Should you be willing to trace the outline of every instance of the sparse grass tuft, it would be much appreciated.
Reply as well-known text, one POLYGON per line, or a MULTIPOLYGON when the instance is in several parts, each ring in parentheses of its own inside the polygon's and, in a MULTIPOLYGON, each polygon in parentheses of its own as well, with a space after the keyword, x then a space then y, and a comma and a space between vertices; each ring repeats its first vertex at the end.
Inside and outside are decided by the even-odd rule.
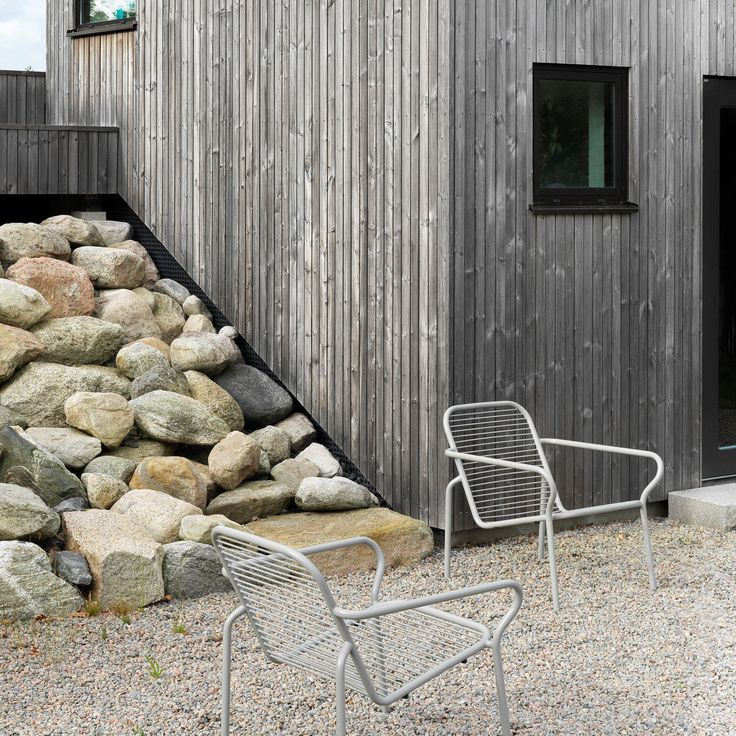
POLYGON ((164 671, 160 664, 158 662, 152 655, 148 654, 143 654, 144 657, 148 665, 149 671, 149 675, 154 679, 159 679, 163 675, 164 671))
POLYGON ((83 610, 86 615, 90 617, 95 617, 100 614, 102 608, 100 603, 94 599, 88 598, 85 602, 83 606, 83 610))
POLYGON ((180 619, 172 623, 172 632, 176 634, 187 635, 188 631, 182 621, 180 619))

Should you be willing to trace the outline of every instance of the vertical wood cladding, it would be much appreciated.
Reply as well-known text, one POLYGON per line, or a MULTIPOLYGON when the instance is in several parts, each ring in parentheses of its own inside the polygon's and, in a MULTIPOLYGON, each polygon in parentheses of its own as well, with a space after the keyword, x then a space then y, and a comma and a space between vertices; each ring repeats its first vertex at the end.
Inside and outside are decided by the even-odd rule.
POLYGON ((72 0, 48 3, 49 115, 51 123, 119 126, 120 130, 120 193, 309 410, 396 509, 439 525, 447 465, 442 455, 441 416, 449 399, 449 260, 450 0, 304 0, 297 2, 239 0, 151 0, 140 4, 137 32, 68 39, 65 32, 72 22, 72 0))

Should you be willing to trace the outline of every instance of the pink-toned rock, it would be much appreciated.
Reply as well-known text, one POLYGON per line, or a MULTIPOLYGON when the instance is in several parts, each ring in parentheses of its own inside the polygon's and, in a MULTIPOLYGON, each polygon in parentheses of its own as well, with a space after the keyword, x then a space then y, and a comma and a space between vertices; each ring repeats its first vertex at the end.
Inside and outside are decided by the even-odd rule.
POLYGON ((94 288, 86 272, 82 269, 69 263, 48 257, 38 257, 36 258, 22 258, 7 270, 6 277, 18 283, 31 287, 40 293, 52 305, 52 311, 47 315, 48 319, 54 318, 90 315, 95 309, 94 288))

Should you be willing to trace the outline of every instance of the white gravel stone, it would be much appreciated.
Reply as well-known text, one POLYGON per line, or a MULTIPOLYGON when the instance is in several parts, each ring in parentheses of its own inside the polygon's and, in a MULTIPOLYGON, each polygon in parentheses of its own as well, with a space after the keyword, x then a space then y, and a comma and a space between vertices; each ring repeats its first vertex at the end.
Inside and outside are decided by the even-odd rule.
MULTIPOLYGON (((444 581, 440 553, 412 567, 387 571, 383 600, 431 594, 496 578, 517 578, 525 587, 525 602, 520 614, 507 630, 503 646, 510 714, 515 736, 609 735, 625 736, 729 736, 736 733, 733 693, 736 689, 736 535, 654 521, 652 532, 660 589, 650 593, 642 560, 640 526, 635 523, 594 527, 558 534, 562 610, 556 617, 551 611, 548 566, 537 562, 534 538, 524 537, 455 550, 453 581, 444 581)), ((221 632, 223 620, 238 604, 233 593, 184 602, 172 602, 131 614, 130 626, 113 616, 18 624, 2 629, 8 637, 0 641, 0 676, 3 686, 0 733, 59 736, 70 734, 131 734, 134 726, 144 733, 172 736, 209 736, 219 731, 221 632), (165 671, 158 681, 148 677, 144 653, 153 655, 165 671)), ((335 684, 302 671, 267 663, 247 623, 243 622, 234 631, 232 735, 333 736, 335 684)), ((348 693, 348 732, 357 736, 495 736, 499 730, 490 650, 429 683, 397 703, 386 717, 362 695, 348 693)), ((506 594, 492 594, 441 607, 492 625, 510 601, 506 594)), ((372 575, 363 573, 331 582, 339 604, 358 607, 367 604, 372 575)))

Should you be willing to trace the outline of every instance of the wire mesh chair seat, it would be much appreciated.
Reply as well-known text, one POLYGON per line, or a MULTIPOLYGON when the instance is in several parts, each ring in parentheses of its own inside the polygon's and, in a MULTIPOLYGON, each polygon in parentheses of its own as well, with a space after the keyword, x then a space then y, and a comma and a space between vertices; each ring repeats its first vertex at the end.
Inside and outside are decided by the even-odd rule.
POLYGON ((378 603, 384 568, 383 554, 375 541, 359 536, 298 551, 259 537, 223 527, 213 529, 213 544, 242 604, 227 618, 223 635, 223 692, 222 735, 229 734, 230 698, 231 634, 232 624, 244 615, 249 619, 264 654, 271 662, 294 666, 337 682, 337 736, 345 735, 345 689, 355 690, 385 708, 411 691, 485 649, 492 649, 502 732, 507 736, 510 731, 500 650, 502 633, 521 607, 522 589, 515 581, 500 581, 419 599, 378 603), (309 555, 359 544, 370 545, 376 556, 376 569, 369 606, 360 610, 339 609, 326 582, 309 555), (494 629, 435 608, 432 604, 505 589, 513 591, 513 603, 494 629))
POLYGON ((657 584, 653 561, 646 506, 650 493, 660 482, 664 472, 663 460, 654 452, 560 439, 540 438, 529 413, 519 404, 509 401, 493 401, 452 406, 444 414, 443 425, 449 447, 445 454, 454 460, 458 474, 447 486, 445 498, 445 575, 449 580, 452 543, 453 501, 455 492, 462 488, 475 523, 482 528, 498 528, 530 523, 539 523, 538 557, 543 560, 546 535, 549 558, 554 611, 559 611, 559 601, 554 540, 554 521, 630 509, 639 509, 643 532, 645 553, 651 589, 656 589, 657 584), (559 498, 556 484, 543 448, 548 445, 647 458, 655 463, 657 470, 637 500, 566 510, 559 498))

